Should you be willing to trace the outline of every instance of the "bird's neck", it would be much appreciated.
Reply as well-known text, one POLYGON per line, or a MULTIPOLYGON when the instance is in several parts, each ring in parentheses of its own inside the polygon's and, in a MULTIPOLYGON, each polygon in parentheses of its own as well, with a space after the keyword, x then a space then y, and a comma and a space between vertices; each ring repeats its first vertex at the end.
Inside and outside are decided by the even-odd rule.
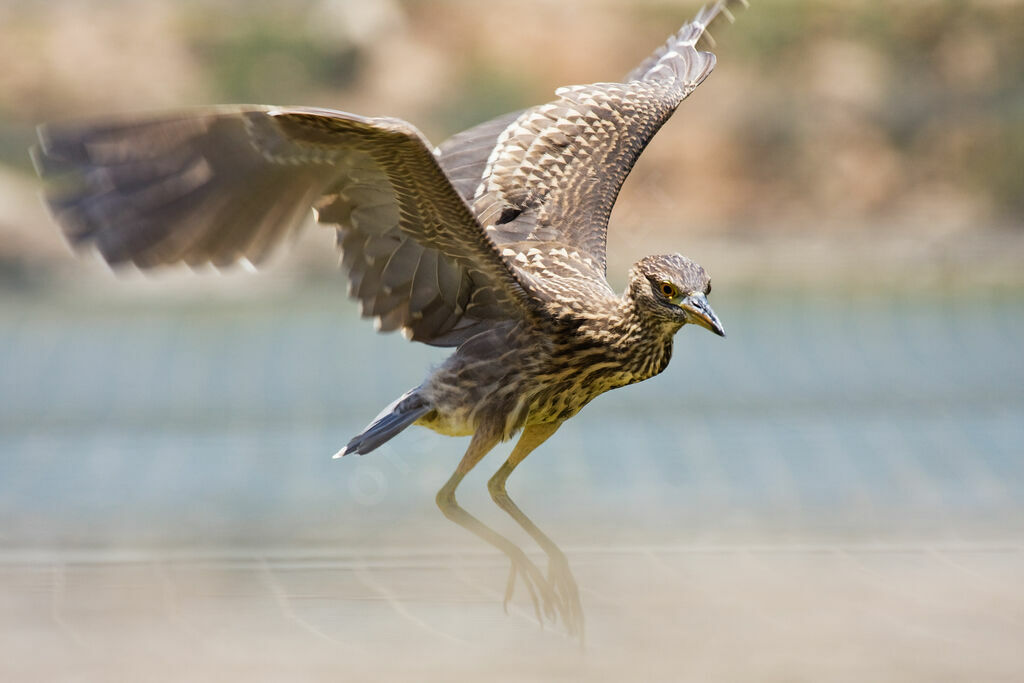
POLYGON ((632 376, 634 382, 650 378, 664 370, 671 359, 674 335, 681 328, 677 323, 660 319, 644 309, 628 293, 618 302, 617 311, 611 329, 619 355, 623 360, 624 370, 632 376))

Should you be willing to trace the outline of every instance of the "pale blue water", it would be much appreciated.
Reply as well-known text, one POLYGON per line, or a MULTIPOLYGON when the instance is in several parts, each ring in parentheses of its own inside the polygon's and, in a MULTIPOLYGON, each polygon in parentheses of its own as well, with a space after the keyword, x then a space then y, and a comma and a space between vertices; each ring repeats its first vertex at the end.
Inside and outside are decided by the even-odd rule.
MULTIPOLYGON (((986 537, 1020 534, 1024 518, 1024 299, 998 295, 936 295, 900 299, 716 293, 714 304, 730 335, 725 341, 696 328, 681 332, 672 364, 662 377, 600 397, 524 463, 510 482, 510 491, 530 514, 579 543, 635 539, 689 539, 748 533, 800 538, 836 534, 986 537)), ((91 546, 354 543, 369 539, 459 538, 433 506, 434 493, 455 466, 467 442, 412 428, 376 454, 333 462, 330 456, 387 403, 416 382, 447 353, 374 333, 339 293, 318 289, 278 294, 265 301, 105 302, 90 298, 7 297, 0 320, 0 541, 5 547, 91 546)), ((485 476, 497 468, 508 447, 487 459, 459 490, 464 504, 486 510, 485 476)))

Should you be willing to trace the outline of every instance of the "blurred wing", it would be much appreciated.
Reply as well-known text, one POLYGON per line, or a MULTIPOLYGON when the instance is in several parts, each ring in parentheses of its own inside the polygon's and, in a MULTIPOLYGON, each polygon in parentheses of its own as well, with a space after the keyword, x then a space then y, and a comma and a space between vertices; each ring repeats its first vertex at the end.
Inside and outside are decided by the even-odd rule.
POLYGON ((72 245, 95 245, 110 264, 131 262, 143 268, 172 263, 227 265, 243 259, 258 262, 302 224, 305 214, 315 204, 321 221, 336 224, 350 280, 350 294, 362 302, 364 315, 377 317, 382 329, 404 328, 413 339, 436 344, 455 344, 497 319, 524 315, 529 298, 444 173, 419 131, 401 120, 363 118, 331 110, 233 107, 108 123, 47 126, 40 128, 40 146, 32 151, 40 174, 48 181, 45 198, 72 245))
POLYGON ((507 258, 527 274, 551 273, 555 260, 562 271, 604 280, 607 222, 620 188, 643 149, 684 98, 709 75, 715 64, 714 55, 695 49, 707 26, 724 10, 728 0, 723 0, 703 10, 628 76, 626 83, 602 83, 558 89, 556 101, 526 110, 514 118, 499 132, 485 160, 471 167, 481 172, 471 199, 472 209, 492 240, 501 247, 507 258))

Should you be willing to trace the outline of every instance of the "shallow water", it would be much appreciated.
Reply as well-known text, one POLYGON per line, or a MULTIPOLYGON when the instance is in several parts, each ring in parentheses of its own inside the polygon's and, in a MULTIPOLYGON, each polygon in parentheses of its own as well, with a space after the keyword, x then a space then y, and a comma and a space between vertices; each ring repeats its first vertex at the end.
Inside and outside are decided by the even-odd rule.
MULTIPOLYGON (((509 480, 512 497, 566 550, 580 580, 592 646, 610 652, 607 666, 577 660, 563 637, 530 626, 529 602, 519 595, 510 620, 500 613, 504 560, 438 514, 432 499, 468 443, 412 428, 371 456, 331 461, 330 454, 446 353, 377 334, 333 290, 279 292, 263 299, 101 300, 96 297, 13 297, 4 302, 0 342, 0 566, 6 578, 0 597, 10 610, 2 631, 36 649, 75 645, 47 666, 16 658, 6 673, 103 679, 118 666, 173 680, 146 667, 147 656, 168 658, 197 637, 208 647, 189 679, 229 674, 277 680, 303 657, 311 678, 328 678, 343 655, 362 674, 412 675, 407 660, 375 668, 400 646, 423 657, 434 679, 446 671, 478 680, 509 635, 526 644, 503 674, 615 680, 645 661, 652 678, 673 678, 680 637, 704 646, 686 649, 695 673, 743 679, 844 672, 851 680, 901 670, 900 681, 943 672, 999 676, 1019 669, 1024 597, 1017 578, 1024 563, 1024 299, 1010 296, 816 297, 798 293, 718 294, 713 302, 730 335, 725 341, 698 329, 683 329, 669 370, 653 380, 601 396, 525 462, 509 480), (952 655, 929 660, 925 653, 944 642, 990 648, 986 670, 952 655), (279 659, 262 652, 257 676, 240 656, 284 628, 290 634, 279 659), (787 656, 768 669, 729 661, 729 652, 760 647, 787 656), (830 661, 802 658, 803 645, 828 649, 833 638, 849 647, 830 661), (88 657, 131 635, 129 654, 88 657), (877 659, 894 642, 901 655, 877 659), (655 640, 636 639, 649 629, 660 629, 655 640), (236 632, 209 645, 218 629, 236 632)), ((484 484, 506 451, 487 458, 459 489, 462 504, 512 536, 516 531, 490 502, 484 484)))

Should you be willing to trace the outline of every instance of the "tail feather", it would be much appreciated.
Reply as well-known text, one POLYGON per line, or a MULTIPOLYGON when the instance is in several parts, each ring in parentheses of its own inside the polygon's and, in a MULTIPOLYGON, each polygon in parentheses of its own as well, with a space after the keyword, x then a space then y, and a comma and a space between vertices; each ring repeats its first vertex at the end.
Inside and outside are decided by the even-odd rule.
POLYGON ((385 408, 375 419, 333 457, 338 458, 350 453, 365 454, 372 451, 396 435, 428 412, 433 408, 420 396, 418 387, 407 392, 385 408))

